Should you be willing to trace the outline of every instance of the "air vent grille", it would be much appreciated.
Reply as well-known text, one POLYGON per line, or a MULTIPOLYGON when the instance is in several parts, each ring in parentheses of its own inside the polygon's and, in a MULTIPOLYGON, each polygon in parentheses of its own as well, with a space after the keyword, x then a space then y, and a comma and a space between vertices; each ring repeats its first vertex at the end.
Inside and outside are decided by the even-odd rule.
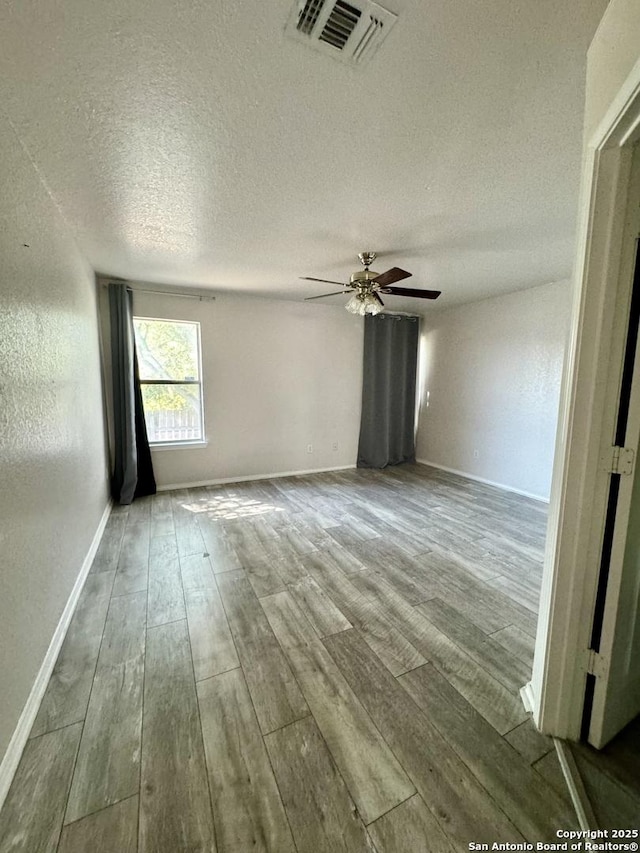
POLYGON ((297 26, 298 31, 307 35, 311 33, 317 21, 319 13, 324 4, 325 0, 307 0, 299 15, 297 26))
POLYGON ((337 0, 319 37, 323 41, 341 50, 343 49, 348 40, 355 28, 362 13, 360 10, 346 3, 341 0, 337 0))
POLYGON ((378 34, 384 26, 383 22, 377 18, 369 15, 369 22, 368 26, 354 50, 354 59, 357 63, 360 58, 366 53, 367 47, 375 41, 378 34))
POLYGON ((371 58, 397 20, 397 16, 370 0, 296 0, 285 31, 287 35, 320 51, 325 52, 344 63, 361 66, 371 58))

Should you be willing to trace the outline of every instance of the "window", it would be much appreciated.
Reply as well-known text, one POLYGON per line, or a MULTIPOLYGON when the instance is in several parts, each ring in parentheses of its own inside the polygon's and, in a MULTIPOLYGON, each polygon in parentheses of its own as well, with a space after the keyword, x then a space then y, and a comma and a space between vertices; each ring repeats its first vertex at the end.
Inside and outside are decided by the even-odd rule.
POLYGON ((150 444, 200 442, 204 440, 200 347, 200 323, 194 322, 141 318, 134 318, 135 338, 147 430, 150 444))

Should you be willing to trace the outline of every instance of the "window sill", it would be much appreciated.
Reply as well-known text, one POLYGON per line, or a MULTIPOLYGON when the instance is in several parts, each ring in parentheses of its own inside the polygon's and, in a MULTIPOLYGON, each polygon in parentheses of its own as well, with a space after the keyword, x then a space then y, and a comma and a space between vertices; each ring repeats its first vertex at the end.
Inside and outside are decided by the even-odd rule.
POLYGON ((166 442, 154 444, 150 444, 150 449, 152 452, 156 451, 160 451, 184 449, 194 449, 208 447, 208 440, 199 440, 195 441, 166 442))

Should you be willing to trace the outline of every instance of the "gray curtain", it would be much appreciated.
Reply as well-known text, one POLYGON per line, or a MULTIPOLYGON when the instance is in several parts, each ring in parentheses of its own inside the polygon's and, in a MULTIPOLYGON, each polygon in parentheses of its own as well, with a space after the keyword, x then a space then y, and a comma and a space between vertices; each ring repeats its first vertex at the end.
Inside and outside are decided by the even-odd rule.
POLYGON ((155 494, 156 490, 144 415, 135 347, 131 290, 120 283, 110 283, 108 287, 110 319, 113 401, 114 453, 111 489, 114 500, 121 504, 131 504, 134 498, 144 495, 155 494))
POLYGON ((415 460, 415 401, 419 323, 417 317, 380 314, 365 316, 362 414, 357 465, 366 468, 380 468, 415 460))

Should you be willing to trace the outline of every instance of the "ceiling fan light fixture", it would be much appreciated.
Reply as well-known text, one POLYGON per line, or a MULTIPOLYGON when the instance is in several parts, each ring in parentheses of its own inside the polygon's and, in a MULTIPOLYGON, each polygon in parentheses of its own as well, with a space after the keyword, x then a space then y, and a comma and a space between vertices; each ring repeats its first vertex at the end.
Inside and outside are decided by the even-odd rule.
POLYGON ((345 306, 346 310, 355 315, 363 316, 367 314, 376 315, 382 311, 382 307, 372 294, 354 293, 345 306))

